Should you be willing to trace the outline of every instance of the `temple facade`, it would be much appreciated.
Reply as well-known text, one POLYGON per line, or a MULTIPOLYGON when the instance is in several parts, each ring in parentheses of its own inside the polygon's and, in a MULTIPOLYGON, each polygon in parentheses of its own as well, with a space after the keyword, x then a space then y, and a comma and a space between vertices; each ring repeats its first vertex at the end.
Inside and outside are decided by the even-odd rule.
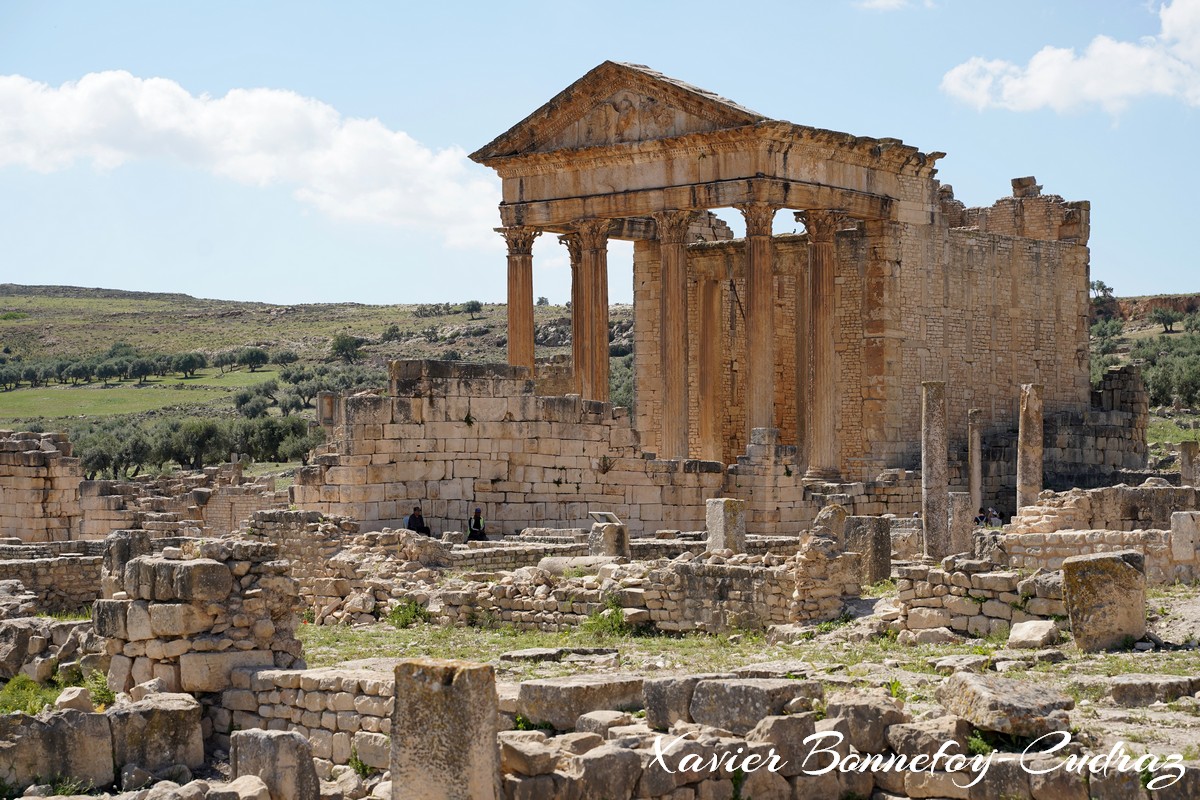
POLYGON ((330 440, 315 464, 300 471, 292 495, 298 504, 380 525, 397 523, 416 501, 436 526, 461 524, 476 506, 503 530, 578 526, 592 510, 613 511, 637 534, 702 525, 705 498, 724 496, 746 499, 748 531, 788 532, 834 500, 855 514, 946 514, 921 499, 968 491, 970 503, 1016 512, 1019 417, 1024 434, 1022 492, 1035 495, 1042 486, 1094 486, 1145 467, 1146 398, 1136 367, 1112 372, 1096 392, 1089 380, 1089 204, 1042 193, 1033 177, 1014 179, 1011 195, 986 208, 967 208, 935 176, 938 157, 891 139, 866 138, 774 120, 642 66, 604 62, 471 157, 502 177, 499 232, 508 244, 508 366, 394 362, 386 394, 320 398, 319 418, 330 440), (570 371, 539 368, 534 347, 533 242, 554 235, 570 253, 573 344, 570 371), (613 408, 609 399, 608 242, 633 240, 635 395, 631 409, 613 408), (745 237, 735 238, 714 209, 735 209, 745 222, 745 237), (923 458, 937 468, 920 476, 923 458))

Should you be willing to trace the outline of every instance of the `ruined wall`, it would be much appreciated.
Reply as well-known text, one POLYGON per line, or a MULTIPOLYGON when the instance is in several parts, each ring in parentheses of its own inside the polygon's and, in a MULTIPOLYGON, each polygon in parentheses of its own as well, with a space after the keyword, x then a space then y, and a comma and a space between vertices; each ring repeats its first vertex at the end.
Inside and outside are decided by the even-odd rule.
POLYGON ((298 589, 287 562, 280 560, 278 548, 266 542, 183 540, 180 547, 168 546, 155 555, 152 540, 144 531, 123 531, 109 536, 105 581, 114 590, 110 599, 98 599, 92 608, 96 633, 109 639, 109 687, 120 692, 153 678, 160 678, 168 690, 194 693, 211 712, 215 701, 208 695, 228 689, 232 669, 250 665, 286 667, 301 664, 301 645, 294 635, 299 621, 295 601, 298 589))
POLYGON ((222 535, 232 530, 255 511, 287 506, 287 492, 276 492, 273 478, 243 479, 241 464, 225 464, 200 471, 179 473, 163 478, 147 477, 126 481, 94 480, 80 483, 81 537, 87 539, 102 539, 114 530, 142 529, 155 532, 159 536, 179 536, 222 535))
MULTIPOLYGON (((1083 413, 1089 407, 1087 206, 1052 197, 1008 197, 986 214, 942 213, 930 224, 848 222, 836 235, 835 320, 835 348, 839 374, 836 428, 843 479, 851 481, 869 480, 884 468, 919 466, 920 382, 945 380, 952 449, 965 446, 967 409, 982 408, 984 428, 1002 432, 1016 426, 1019 384, 1043 383, 1047 413, 1083 413)), ((746 447, 743 374, 746 365, 744 240, 694 244, 689 247, 689 418, 693 455, 699 455, 700 385, 696 354, 709 329, 718 331, 721 341, 721 459, 730 464, 746 447), (706 281, 719 286, 719 313, 702 317, 700 291, 706 281)), ((797 399, 797 313, 809 257, 807 235, 775 236, 776 413, 781 445, 801 446, 800 467, 805 465, 797 399)), ((661 409, 658 252, 656 242, 636 242, 634 263, 636 394, 634 426, 647 450, 655 450, 661 409)))
POLYGON ((75 538, 79 528, 78 484, 82 476, 78 459, 71 457, 72 447, 65 434, 0 431, 0 538, 16 538, 26 542, 42 542, 63 541, 75 538))
POLYGON ((1014 518, 1010 531, 1015 534, 1048 533, 1065 530, 1076 531, 1103 530, 1107 531, 1158 530, 1170 529, 1174 512, 1194 510, 1200 506, 1200 491, 1191 487, 1174 487, 1161 478, 1153 478, 1136 487, 1120 485, 1089 490, 1074 489, 1041 497, 1037 505, 1026 507, 1014 518))
POLYGON ((27 591, 37 596, 37 607, 40 613, 53 613, 76 612, 86 609, 100 594, 102 557, 98 556, 82 555, 65 555, 51 558, 12 558, 0 560, 0 580, 19 580, 27 591))
POLYGON ((899 613, 896 624, 904 641, 920 642, 919 632, 944 628, 959 634, 984 637, 1008 631, 1012 625, 1023 621, 1067 616, 1061 588, 1061 575, 1023 579, 1018 572, 1001 569, 989 562, 951 556, 940 567, 918 566, 898 566, 899 613))

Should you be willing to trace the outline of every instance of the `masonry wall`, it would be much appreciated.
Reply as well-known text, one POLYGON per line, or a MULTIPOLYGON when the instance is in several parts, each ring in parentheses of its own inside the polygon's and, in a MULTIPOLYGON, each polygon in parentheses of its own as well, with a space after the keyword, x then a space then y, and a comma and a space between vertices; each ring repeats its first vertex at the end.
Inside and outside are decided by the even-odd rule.
MULTIPOLYGON (((704 500, 728 495, 747 500, 748 532, 796 536, 820 509, 825 488, 803 486, 794 449, 771 440, 750 443, 734 465, 702 460, 668 461, 645 457, 626 410, 576 397, 538 397, 522 370, 502 366, 393 361, 389 394, 331 398, 324 419, 328 440, 311 466, 298 470, 291 501, 304 509, 362 520, 366 528, 400 527, 413 505, 419 505, 435 533, 463 529, 474 507, 482 508, 491 534, 514 534, 527 527, 568 528, 590 523, 588 511, 615 512, 635 535, 664 529, 693 530, 704 528, 704 500)), ((836 496, 851 514, 912 513, 919 498, 916 478, 892 472, 873 482, 841 485, 836 496)))
POLYGON ((102 539, 114 530, 145 529, 162 536, 224 535, 256 511, 287 506, 286 492, 275 492, 274 478, 244 479, 240 464, 225 464, 200 471, 175 474, 165 478, 148 477, 127 481, 95 480, 80 483, 81 537, 87 539, 102 539))
POLYGON ((79 459, 71 457, 72 447, 65 434, 0 431, 0 538, 15 538, 25 542, 44 542, 63 541, 75 538, 80 524, 78 485, 81 478, 79 459))
POLYGON ((26 590, 37 596, 37 607, 40 613, 78 612, 87 608, 100 594, 102 557, 98 556, 80 555, 65 555, 60 557, 11 559, 0 560, 0 580, 19 580, 26 590))
MULTIPOLYGON (((836 236, 837 269, 833 302, 839 382, 836 426, 843 479, 853 481, 871 480, 884 468, 919 466, 920 382, 945 380, 952 447, 965 446, 967 409, 982 408, 984 427, 1002 432, 1016 426, 1019 384, 1043 383, 1047 413, 1083 413, 1088 407, 1088 251, 1086 245, 1086 204, 1067 203, 1058 197, 1009 197, 987 213, 936 213, 930 225, 849 222, 836 236)), ((689 348, 696 354, 705 324, 721 331, 721 459, 731 463, 747 446, 744 407, 745 327, 744 240, 695 244, 689 247, 689 348), (704 281, 716 281, 720 292, 719 315, 701 320, 699 290, 704 281)), ((809 258, 807 235, 775 236, 776 410, 781 444, 800 447, 800 466, 805 464, 796 389, 798 283, 803 286, 809 258)), ((634 263, 636 394, 634 425, 648 451, 656 449, 661 406, 658 255, 656 242, 637 242, 634 263)), ((699 447, 698 358, 690 357, 690 440, 699 447)))

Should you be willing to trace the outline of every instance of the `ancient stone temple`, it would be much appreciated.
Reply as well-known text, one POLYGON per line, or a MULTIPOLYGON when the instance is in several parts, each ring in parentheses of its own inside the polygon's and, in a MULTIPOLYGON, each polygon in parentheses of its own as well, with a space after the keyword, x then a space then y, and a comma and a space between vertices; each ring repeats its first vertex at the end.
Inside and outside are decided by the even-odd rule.
MULTIPOLYGON (((1033 178, 1014 179, 1012 195, 987 208, 967 208, 935 176, 938 157, 892 139, 867 138, 775 120, 642 66, 604 62, 471 157, 502 177, 499 232, 508 243, 508 372, 483 375, 414 365, 393 370, 391 410, 326 398, 321 416, 338 455, 375 454, 367 463, 434 462, 463 442, 466 453, 482 452, 480 472, 451 491, 448 516, 482 499, 492 519, 568 524, 581 507, 602 503, 630 514, 634 528, 684 526, 695 513, 683 509, 721 485, 724 495, 749 499, 750 530, 765 531, 778 520, 811 519, 818 495, 837 495, 866 513, 915 511, 916 482, 902 471, 921 467, 922 384, 944 384, 944 432, 951 485, 987 503, 1013 512, 1021 385, 1041 386, 1046 484, 1086 477, 1096 486, 1115 470, 1145 467, 1145 401, 1136 372, 1106 377, 1106 391, 1091 393, 1088 368, 1089 204, 1044 194, 1033 178), (555 235, 571 254, 573 353, 570 386, 581 401, 571 413, 543 396, 564 394, 562 377, 538 375, 534 344, 533 241, 541 234, 555 235), (634 241, 635 399, 628 415, 609 406, 608 242, 614 238, 634 241), (652 493, 640 485, 674 473, 711 476, 652 493), (714 209, 735 209, 745 221, 745 237, 736 239, 714 209), (582 505, 569 510, 555 494, 566 480, 582 505), (390 430, 408 438, 399 450, 370 438, 390 430), (489 423, 443 433, 428 421, 453 424, 465 419, 489 423), (632 459, 660 466, 629 468, 632 459), (493 403, 506 393, 507 411, 493 403)), ((392 519, 392 505, 444 493, 449 467, 437 465, 416 471, 430 484, 410 491, 348 492, 349 508, 324 474, 299 480, 299 497, 362 519, 392 519)))

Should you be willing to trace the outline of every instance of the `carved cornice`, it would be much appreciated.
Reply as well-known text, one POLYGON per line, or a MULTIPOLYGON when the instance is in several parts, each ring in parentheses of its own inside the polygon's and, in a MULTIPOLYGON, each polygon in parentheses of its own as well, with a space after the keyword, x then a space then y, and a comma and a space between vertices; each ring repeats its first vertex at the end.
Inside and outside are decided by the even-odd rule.
POLYGON ((746 224, 746 236, 770 236, 772 232, 772 225, 775 214, 780 207, 762 202, 753 202, 751 203, 738 204, 734 206, 743 214, 746 224))
POLYGON ((846 225, 847 217, 844 212, 833 210, 814 209, 795 213, 796 219, 804 224, 811 243, 833 243, 836 232, 846 225))
POLYGON ((584 251, 606 249, 610 226, 610 221, 606 219, 589 219, 577 221, 576 226, 580 242, 584 251))
POLYGON ((532 255, 533 241, 542 234, 542 230, 520 226, 513 226, 494 229, 504 237, 508 247, 509 256, 532 255))
POLYGON ((685 243, 689 229, 696 216, 696 212, 692 210, 680 210, 656 213, 652 215, 656 224, 657 234, 656 238, 662 243, 680 244, 685 243))
POLYGON ((582 259, 582 243, 579 233, 569 233, 558 236, 558 241, 567 248, 569 253, 570 263, 573 269, 577 268, 582 259))

